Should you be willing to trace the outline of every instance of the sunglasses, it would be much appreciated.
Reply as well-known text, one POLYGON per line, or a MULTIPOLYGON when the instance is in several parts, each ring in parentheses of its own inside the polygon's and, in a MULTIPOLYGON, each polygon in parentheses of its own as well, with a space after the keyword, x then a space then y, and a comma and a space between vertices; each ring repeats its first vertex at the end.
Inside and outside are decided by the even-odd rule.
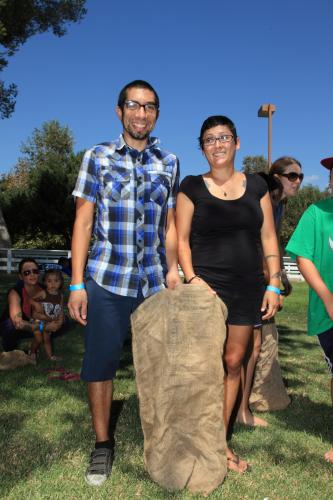
POLYGON ((32 269, 26 270, 22 272, 23 276, 27 277, 28 276, 31 274, 39 275, 40 272, 39 269, 33 268, 35 269, 32 269))
POLYGON ((287 178, 290 182, 294 182, 298 180, 299 178, 300 182, 302 182, 304 178, 304 174, 302 173, 298 174, 297 172, 288 172, 290 173, 280 174, 279 175, 287 178))

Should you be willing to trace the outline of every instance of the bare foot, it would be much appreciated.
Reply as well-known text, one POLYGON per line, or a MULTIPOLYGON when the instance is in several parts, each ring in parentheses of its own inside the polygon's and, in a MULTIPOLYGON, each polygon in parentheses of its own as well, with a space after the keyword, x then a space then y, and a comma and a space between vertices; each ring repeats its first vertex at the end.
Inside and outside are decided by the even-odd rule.
POLYGON ((49 360, 52 361, 61 361, 62 359, 62 357, 54 355, 53 355, 49 357, 49 360))
POLYGON ((327 462, 332 463, 333 463, 333 449, 329 450, 329 451, 325 453, 324 457, 327 462))
POLYGON ((236 422, 241 424, 244 425, 254 427, 266 427, 268 426, 268 422, 261 418, 254 415, 248 410, 247 412, 238 413, 237 417, 236 422))
POLYGON ((250 470, 250 466, 245 460, 241 460, 231 449, 227 448, 227 465, 228 469, 236 472, 240 474, 243 474, 249 470, 250 470))

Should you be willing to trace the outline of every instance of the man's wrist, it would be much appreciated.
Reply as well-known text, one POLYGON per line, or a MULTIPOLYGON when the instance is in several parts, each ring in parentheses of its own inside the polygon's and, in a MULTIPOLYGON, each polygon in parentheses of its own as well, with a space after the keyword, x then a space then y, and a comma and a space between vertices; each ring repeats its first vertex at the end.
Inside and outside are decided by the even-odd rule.
POLYGON ((71 292, 85 289, 85 285, 84 282, 79 282, 81 283, 71 283, 69 286, 69 291, 71 292))

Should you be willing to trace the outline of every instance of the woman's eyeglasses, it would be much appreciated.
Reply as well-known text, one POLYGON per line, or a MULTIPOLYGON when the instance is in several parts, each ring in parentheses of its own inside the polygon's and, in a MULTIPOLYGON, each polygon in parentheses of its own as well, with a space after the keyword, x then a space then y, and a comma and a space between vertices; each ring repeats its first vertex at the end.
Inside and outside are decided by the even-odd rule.
POLYGON ((278 175, 285 177, 291 182, 295 182, 299 179, 300 182, 302 182, 304 178, 304 174, 302 173, 298 174, 297 172, 288 172, 290 173, 280 174, 278 175))
POLYGON ((23 276, 27 277, 28 276, 31 274, 39 275, 40 272, 39 269, 33 268, 35 269, 29 269, 22 272, 23 276))

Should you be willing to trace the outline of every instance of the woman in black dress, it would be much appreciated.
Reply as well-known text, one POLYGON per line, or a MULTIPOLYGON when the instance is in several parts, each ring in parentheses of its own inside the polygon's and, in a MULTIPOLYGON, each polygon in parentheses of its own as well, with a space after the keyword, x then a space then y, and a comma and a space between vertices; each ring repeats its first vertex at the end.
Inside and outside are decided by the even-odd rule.
MULTIPOLYGON (((279 301, 280 272, 278 243, 275 232, 271 204, 265 181, 257 174, 246 174, 235 171, 234 164, 235 152, 241 146, 234 124, 229 118, 222 116, 211 116, 202 124, 199 141, 201 148, 209 164, 210 170, 203 175, 186 177, 181 184, 177 202, 177 225, 179 244, 179 261, 184 273, 186 281, 192 285, 206 285, 209 291, 218 295, 228 307, 228 330, 223 359, 225 366, 224 417, 226 431, 239 389, 241 368, 254 325, 258 325, 262 319, 268 319, 276 313, 279 301), (264 252, 270 277, 269 285, 266 291, 263 271, 263 253, 264 252)), ((247 461, 239 459, 229 447, 227 451, 228 467, 243 474, 248 467, 247 461)))

